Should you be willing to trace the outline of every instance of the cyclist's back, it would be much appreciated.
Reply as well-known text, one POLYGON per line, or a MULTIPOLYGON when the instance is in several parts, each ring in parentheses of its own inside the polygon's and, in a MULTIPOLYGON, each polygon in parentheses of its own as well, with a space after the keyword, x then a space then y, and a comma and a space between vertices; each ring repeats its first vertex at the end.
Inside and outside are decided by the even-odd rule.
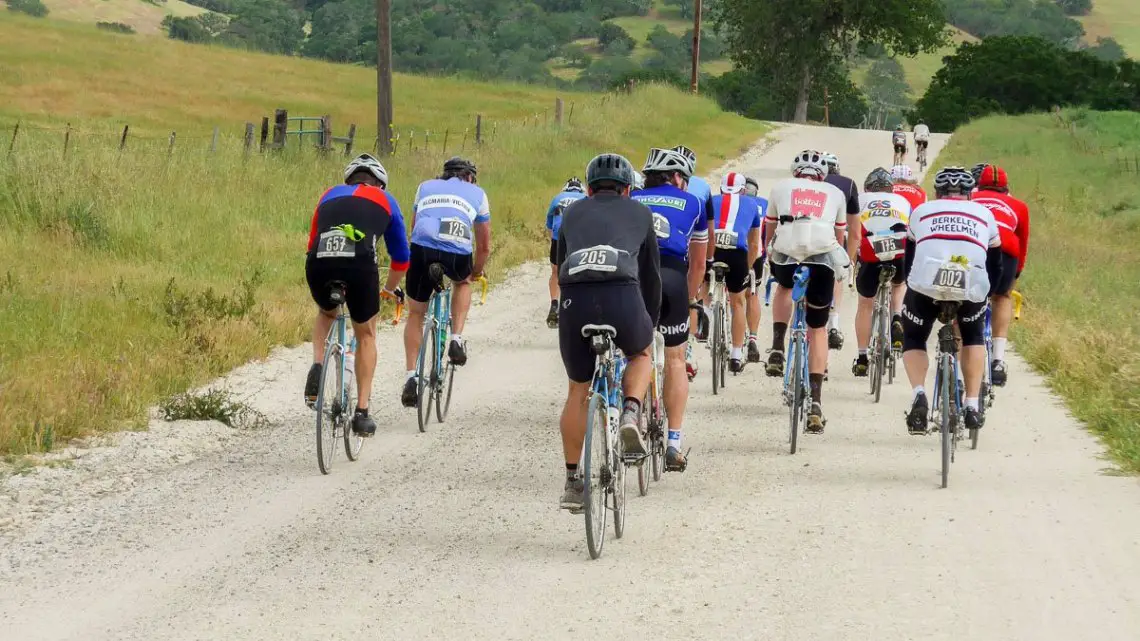
POLYGON ((893 192, 907 200, 912 210, 916 209, 927 201, 927 195, 924 189, 916 184, 896 182, 893 188, 893 192))
MULTIPOLYGON (((778 264, 804 263, 809 262, 832 265, 831 255, 837 250, 845 256, 839 243, 835 237, 836 230, 846 228, 845 213, 848 199, 840 190, 830 183, 797 177, 783 179, 773 187, 769 201, 767 220, 779 224, 781 217, 791 217, 793 222, 777 226, 772 243, 772 262, 778 264)), ((845 264, 847 259, 841 259, 838 264, 845 264)))
POLYGON ((415 197, 415 223, 411 238, 412 244, 452 253, 470 255, 473 247, 472 227, 476 224, 490 221, 490 212, 487 197, 483 189, 476 184, 467 182, 456 177, 430 179, 420 184, 415 197))
POLYGON ((997 226, 990 211, 982 205, 968 200, 938 199, 920 206, 911 216, 908 238, 913 242, 913 256, 908 283, 910 289, 936 300, 956 300, 983 303, 989 294, 990 282, 986 267, 988 250, 1000 244, 997 226), (940 269, 956 259, 965 259, 968 276, 963 283, 938 283, 940 269), (961 291, 954 289, 954 285, 962 285, 961 291))
POLYGON ((652 212, 654 226, 663 260, 667 257, 671 258, 674 265, 679 261, 683 263, 687 261, 689 241, 707 237, 708 229, 708 221, 704 207, 699 198, 670 184, 644 188, 632 194, 631 198, 648 207, 652 212))

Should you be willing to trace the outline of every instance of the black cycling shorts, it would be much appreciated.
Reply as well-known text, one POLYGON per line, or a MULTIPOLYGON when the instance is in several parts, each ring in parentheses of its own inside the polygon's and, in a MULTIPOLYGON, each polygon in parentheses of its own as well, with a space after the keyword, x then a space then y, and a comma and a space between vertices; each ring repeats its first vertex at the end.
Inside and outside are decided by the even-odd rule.
POLYGON ((1019 261, 1017 257, 1002 252, 1002 272, 1000 280, 996 283, 992 285, 992 293, 998 295, 1008 295, 1013 289, 1017 276, 1018 265, 1019 261))
POLYGON ((763 287, 766 283, 764 279, 764 266, 766 262, 766 256, 761 255, 752 263, 752 270, 757 288, 763 287))
POLYGON ((860 297, 873 298, 877 293, 880 275, 885 266, 890 265, 895 267, 895 273, 892 279, 892 284, 899 285, 904 284, 906 277, 904 267, 905 261, 904 257, 900 257, 888 262, 860 263, 856 277, 856 289, 860 297))
POLYGON ((676 347, 686 343, 689 335, 689 297, 687 269, 683 261, 665 259, 661 265, 662 299, 659 326, 664 336, 665 347, 676 347))
POLYGON ((561 305, 558 327, 560 352, 567 376, 572 382, 590 382, 595 366, 595 355, 591 348, 590 340, 582 336, 581 329, 588 324, 612 325, 617 332, 613 343, 627 355, 639 354, 652 343, 654 330, 639 287, 636 283, 586 283, 566 285, 561 289, 561 305))
POLYGON ((429 265, 436 262, 441 264, 447 278, 454 282, 466 280, 472 275, 473 261, 471 254, 459 254, 439 250, 412 243, 410 250, 410 263, 406 278, 405 289, 407 296, 416 302, 427 303, 434 289, 429 272, 429 265))
POLYGON ((894 150, 896 154, 905 154, 907 151, 907 147, 904 145, 894 145, 894 150))
POLYGON ((314 301, 322 310, 331 311, 338 307, 329 300, 331 290, 329 286, 332 281, 341 281, 346 284, 345 299, 351 320, 358 324, 364 324, 376 316, 380 308, 380 288, 378 268, 374 260, 363 260, 328 258, 318 259, 311 255, 306 260, 305 273, 311 296, 314 301))
MULTIPOLYGON (((807 311, 807 323, 810 328, 816 329, 826 326, 834 296, 835 276, 834 271, 828 266, 816 264, 804 264, 809 270, 809 280, 806 293, 807 311)), ((774 263, 769 263, 772 275, 780 286, 791 290, 794 286, 794 279, 795 273, 800 265, 796 264, 781 265, 774 263)))
MULTIPOLYGON (((939 302, 910 288, 905 295, 902 310, 904 333, 904 351, 915 350, 926 351, 928 341, 939 312, 939 302)), ((978 303, 966 301, 960 304, 956 317, 963 346, 977 346, 984 345, 984 332, 986 303, 978 303)))
POLYGON ((922 149, 926 149, 928 146, 928 141, 922 140, 916 140, 915 144, 917 148, 922 149))
POLYGON ((549 257, 550 264, 557 266, 557 255, 558 243, 557 238, 552 238, 551 241, 549 257))
MULTIPOLYGON (((714 262, 722 262, 729 266, 725 277, 727 290, 731 293, 739 293, 744 291, 748 286, 750 267, 747 260, 748 250, 738 248, 730 249, 716 248, 714 256, 714 262)), ((706 280, 711 280, 711 265, 706 274, 706 280)))

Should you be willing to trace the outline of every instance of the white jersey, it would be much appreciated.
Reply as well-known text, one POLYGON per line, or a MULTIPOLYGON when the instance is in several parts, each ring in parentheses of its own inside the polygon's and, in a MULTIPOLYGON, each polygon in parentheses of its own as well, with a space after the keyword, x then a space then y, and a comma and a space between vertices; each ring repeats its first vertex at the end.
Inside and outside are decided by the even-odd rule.
POLYGON ((914 211, 910 219, 909 237, 915 244, 914 260, 907 284, 911 289, 939 301, 958 301, 985 302, 990 286, 986 263, 988 249, 1001 245, 999 231, 993 215, 983 205, 965 200, 938 199, 924 204, 914 211))
POLYGON ((910 202, 904 197, 898 194, 889 192, 865 192, 859 197, 861 212, 860 217, 863 229, 863 240, 860 250, 862 260, 869 263, 873 258, 881 262, 891 261, 903 255, 905 248, 906 231, 893 231, 892 228, 900 224, 905 226, 909 224, 912 208, 910 202))
POLYGON ((836 187, 826 182, 800 178, 790 178, 778 182, 770 192, 769 205, 765 221, 778 223, 771 241, 772 260, 778 264, 802 263, 807 262, 825 264, 836 268, 849 262, 836 237, 836 231, 846 231, 846 196, 836 187), (837 256, 827 256, 837 251, 843 255, 842 259, 837 256), (780 222, 781 217, 791 218, 791 222, 780 222))
POLYGON ((930 131, 927 125, 923 124, 918 124, 913 129, 913 133, 915 141, 929 141, 930 131))

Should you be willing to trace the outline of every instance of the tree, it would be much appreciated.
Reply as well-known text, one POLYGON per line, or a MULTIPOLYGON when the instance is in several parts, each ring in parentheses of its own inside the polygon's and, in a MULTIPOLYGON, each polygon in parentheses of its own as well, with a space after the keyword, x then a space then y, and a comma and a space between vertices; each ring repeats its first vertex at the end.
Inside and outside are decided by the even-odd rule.
POLYGON ((1093 0, 1056 0, 1056 4, 1060 7, 1065 14, 1071 16, 1086 16, 1092 11, 1093 5, 1093 0))
POLYGON ((1116 40, 1110 37, 1098 37, 1095 46, 1085 47, 1085 50, 1099 59, 1113 62, 1117 62, 1123 60, 1127 57, 1125 50, 1116 40))
POLYGON ((949 22, 969 33, 981 38, 1004 35, 1033 35, 1062 45, 1075 46, 1084 34, 1084 29, 1080 23, 1066 15, 1062 8, 1053 2, 1033 0, 955 0, 946 3, 946 15, 949 22))
POLYGON ((764 69, 775 74, 780 84, 793 83, 796 98, 794 121, 805 122, 808 116, 809 99, 814 86, 813 79, 818 70, 830 68, 854 49, 855 43, 866 41, 880 44, 893 54, 910 55, 933 50, 945 41, 943 4, 941 0, 877 0, 873 2, 854 0, 721 0, 714 7, 712 13, 716 25, 725 36, 731 58, 740 67, 757 70, 764 69))
MULTIPOLYGON (((730 110, 750 118, 765 120, 789 120, 797 105, 796 93, 787 89, 791 88, 770 72, 761 70, 738 68, 703 82, 723 109, 730 110)), ((837 63, 825 67, 815 74, 810 100, 813 107, 809 108, 808 117, 817 121, 824 121, 824 100, 825 90, 830 106, 830 121, 833 126, 854 127, 860 123, 868 111, 868 105, 861 91, 851 82, 845 66, 837 63)))
POLYGON ((885 110, 888 121, 897 122, 903 118, 905 111, 911 109, 912 101, 909 95, 909 86, 905 79, 905 73, 898 61, 893 58, 882 58, 874 62, 868 72, 864 85, 864 89, 868 99, 873 106, 885 110))
POLYGON ((603 22, 598 34, 599 43, 603 51, 609 54, 625 54, 630 52, 636 44, 632 37, 623 29, 619 26, 610 22, 603 22))
POLYGON ((11 11, 22 13, 35 17, 44 17, 48 15, 49 11, 41 0, 7 0, 8 9, 11 11))
POLYGON ((584 46, 573 43, 563 45, 560 55, 566 62, 568 66, 580 69, 588 67, 592 59, 584 46))

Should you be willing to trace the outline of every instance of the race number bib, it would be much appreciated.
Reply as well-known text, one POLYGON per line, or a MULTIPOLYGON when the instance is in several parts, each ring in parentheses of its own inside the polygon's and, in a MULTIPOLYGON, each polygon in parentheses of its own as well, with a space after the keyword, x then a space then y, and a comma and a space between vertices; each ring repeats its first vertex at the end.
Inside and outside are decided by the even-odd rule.
POLYGON ((466 245, 471 244, 472 240, 471 228, 465 220, 455 217, 440 219, 438 234, 440 240, 466 245))
POLYGON ((658 238, 669 238, 671 231, 671 226, 669 220, 664 216, 655 212, 653 215, 653 225, 655 233, 658 238))
POLYGON ((568 258, 570 266, 568 272, 570 276, 586 271, 609 273, 616 271, 618 266, 618 250, 608 245, 601 245, 574 251, 568 258))
POLYGON ((876 255, 879 260, 884 262, 894 260, 903 254, 903 242, 900 234, 888 234, 890 235, 874 236, 870 237, 870 243, 872 250, 876 255))
POLYGON ((723 249, 736 249, 739 236, 737 232, 730 230, 717 230, 715 233, 715 241, 716 247, 723 249))
POLYGON ((968 289, 969 274, 968 267, 952 260, 941 265, 935 273, 933 287, 949 299, 964 300, 968 289))
POLYGON ((318 241, 316 258, 320 259, 329 258, 347 258, 351 259, 356 257, 356 243, 348 237, 342 229, 335 228, 320 234, 318 241))

